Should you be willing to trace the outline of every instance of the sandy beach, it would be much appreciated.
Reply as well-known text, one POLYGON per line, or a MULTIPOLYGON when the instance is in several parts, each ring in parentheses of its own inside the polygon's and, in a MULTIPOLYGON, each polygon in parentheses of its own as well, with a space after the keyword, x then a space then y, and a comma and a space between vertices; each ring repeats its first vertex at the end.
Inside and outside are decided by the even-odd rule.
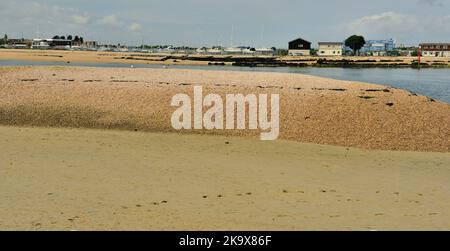
MULTIPOLYGON (((36 61, 43 62, 61 62, 70 64, 71 63, 114 63, 137 64, 154 64, 177 65, 208 65, 208 61, 180 60, 175 60, 171 59, 165 60, 166 57, 172 54, 154 53, 155 54, 144 53, 135 53, 131 52, 127 53, 123 52, 95 51, 77 51, 55 50, 32 50, 10 49, 2 49, 0 52, 0 60, 36 61)), ((180 58, 186 55, 178 55, 180 58)))
MULTIPOLYGON (((367 149, 446 152, 450 152, 450 105, 406 91, 385 86, 354 82, 334 80, 297 74, 207 71, 163 69, 92 68, 81 67, 5 67, 0 69, 0 125, 41 126, 131 130, 155 132, 176 132, 171 126, 171 116, 176 109, 170 106, 171 100, 175 94, 184 93, 192 96, 194 86, 202 86, 204 94, 213 93, 223 96, 227 94, 268 94, 275 93, 280 95, 280 138, 300 142, 363 148, 367 149)), ((205 131, 187 130, 179 133, 197 133, 230 136, 240 136, 257 137, 261 133, 256 130, 221 130, 205 131)))
POLYGON ((5 230, 385 230, 450 230, 450 224, 450 181, 450 155, 439 153, 372 151, 309 144, 287 141, 264 142, 246 138, 95 130, 49 129, 0 127, 1 152, 0 187, 0 229, 5 230))
POLYGON ((450 105, 430 98, 386 86, 321 78, 297 74, 202 71, 192 70, 66 67, 1 67, 0 72, 0 196, 0 229, 5 230, 450 230, 450 181, 450 105), (193 86, 202 86, 205 93, 229 94, 280 93, 280 140, 265 142, 259 140, 259 131, 175 131, 170 125, 170 117, 175 109, 170 104, 172 96, 179 93, 192 95, 193 86))

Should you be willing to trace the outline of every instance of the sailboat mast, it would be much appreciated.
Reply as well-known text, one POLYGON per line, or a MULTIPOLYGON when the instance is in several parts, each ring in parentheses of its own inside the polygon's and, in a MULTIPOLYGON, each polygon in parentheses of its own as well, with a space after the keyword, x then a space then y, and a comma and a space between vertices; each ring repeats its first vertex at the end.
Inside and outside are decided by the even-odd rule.
POLYGON ((234 41, 233 42, 234 38, 234 25, 232 25, 231 30, 230 45, 231 49, 233 47, 234 41))

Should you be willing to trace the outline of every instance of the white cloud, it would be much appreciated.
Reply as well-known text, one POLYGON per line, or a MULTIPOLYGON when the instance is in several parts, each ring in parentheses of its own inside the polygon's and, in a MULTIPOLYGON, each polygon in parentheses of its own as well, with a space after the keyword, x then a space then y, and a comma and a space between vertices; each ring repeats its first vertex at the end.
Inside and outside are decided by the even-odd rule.
POLYGON ((141 30, 142 30, 142 25, 137 23, 133 23, 130 25, 130 29, 135 32, 137 32, 141 30))
POLYGON ((450 16, 440 16, 426 15, 426 14, 418 16, 417 15, 394 12, 383 12, 383 13, 371 15, 356 19, 350 22, 338 25, 333 27, 334 32, 343 36, 354 34, 358 34, 366 36, 367 39, 384 39, 393 38, 402 41, 407 41, 416 40, 416 42, 425 41, 442 41, 447 42, 450 32, 450 28, 448 24, 450 20, 450 16))
POLYGON ((86 34, 86 25, 90 20, 89 14, 74 8, 35 2, 17 1, 2 1, 0 11, 0 29, 14 37, 24 36, 28 38, 39 37, 51 37, 55 35, 80 34, 86 34), (3 28, 1 24, 6 24, 3 28), (10 21, 14 19, 14 23, 10 21))
POLYGON ((78 24, 83 25, 88 23, 90 19, 90 17, 86 15, 73 15, 72 18, 74 23, 78 24))
POLYGON ((388 34, 393 34, 406 31, 410 31, 414 29, 419 23, 416 17, 417 16, 405 14, 393 12, 384 12, 384 13, 367 16, 359 19, 355 20, 348 25, 348 29, 358 33, 370 33, 381 34, 379 33, 388 34))
POLYGON ((118 27, 123 25, 123 22, 119 20, 117 16, 113 14, 111 15, 104 16, 101 20, 101 23, 107 25, 111 26, 115 26, 118 27))

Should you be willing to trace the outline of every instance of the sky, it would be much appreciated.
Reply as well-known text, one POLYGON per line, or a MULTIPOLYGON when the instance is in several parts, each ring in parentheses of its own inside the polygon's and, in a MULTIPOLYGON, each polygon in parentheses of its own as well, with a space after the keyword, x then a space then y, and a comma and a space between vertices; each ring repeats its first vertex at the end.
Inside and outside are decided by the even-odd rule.
POLYGON ((416 45, 422 42, 450 42, 450 0, 304 0, 279 0, 275 1, 253 0, 70 0, 0 0, 0 34, 7 34, 12 38, 44 38, 56 35, 80 35, 86 40, 95 40, 101 43, 137 45, 146 44, 161 44, 184 45, 199 47, 216 45, 229 46, 247 45, 245 46, 286 48, 288 41, 301 37, 314 43, 330 41, 343 41, 347 37, 354 34, 363 35, 367 39, 394 39, 403 44, 416 45))

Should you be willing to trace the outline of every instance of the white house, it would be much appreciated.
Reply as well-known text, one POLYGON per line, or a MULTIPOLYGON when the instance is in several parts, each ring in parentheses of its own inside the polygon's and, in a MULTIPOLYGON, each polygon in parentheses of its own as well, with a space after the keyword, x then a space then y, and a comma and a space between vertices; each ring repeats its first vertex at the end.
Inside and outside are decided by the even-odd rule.
POLYGON ((342 56, 343 54, 343 43, 341 42, 319 42, 318 55, 321 56, 342 56))
POLYGON ((424 43, 420 45, 422 49, 422 55, 426 57, 428 56, 431 57, 450 57, 450 43, 424 43))

